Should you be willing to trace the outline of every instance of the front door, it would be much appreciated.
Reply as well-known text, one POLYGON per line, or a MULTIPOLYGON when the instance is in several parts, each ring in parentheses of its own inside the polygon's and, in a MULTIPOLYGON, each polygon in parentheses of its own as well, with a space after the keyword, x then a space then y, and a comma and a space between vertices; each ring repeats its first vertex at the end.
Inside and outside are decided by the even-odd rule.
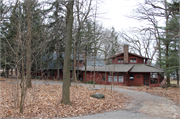
POLYGON ((149 86, 149 76, 151 75, 147 74, 144 74, 143 77, 143 84, 149 86))

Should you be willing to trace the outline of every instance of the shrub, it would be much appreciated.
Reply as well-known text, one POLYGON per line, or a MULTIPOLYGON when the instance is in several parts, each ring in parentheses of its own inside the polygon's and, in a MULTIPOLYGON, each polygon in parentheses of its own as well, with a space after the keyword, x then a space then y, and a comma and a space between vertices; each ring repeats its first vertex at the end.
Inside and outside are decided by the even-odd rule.
POLYGON ((5 72, 3 72, 2 71, 1 76, 5 76, 5 72))
MULTIPOLYGON (((90 81, 85 82, 85 83, 92 84, 93 84, 93 81, 92 80, 90 81)), ((96 81, 95 84, 97 84, 96 81)))

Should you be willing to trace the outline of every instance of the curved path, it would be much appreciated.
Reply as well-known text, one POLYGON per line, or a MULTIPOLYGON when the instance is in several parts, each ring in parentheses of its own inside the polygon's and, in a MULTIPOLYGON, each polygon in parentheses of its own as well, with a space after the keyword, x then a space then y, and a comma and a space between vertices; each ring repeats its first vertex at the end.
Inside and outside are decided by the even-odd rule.
MULTIPOLYGON (((103 113, 92 115, 85 116, 79 117, 73 117, 70 119, 101 119, 99 118, 106 119, 167 119, 171 118, 178 119, 180 118, 180 114, 177 114, 180 112, 180 108, 174 104, 174 102, 163 97, 153 95, 143 92, 136 91, 127 89, 118 88, 114 88, 114 90, 127 95, 131 96, 134 99, 130 101, 126 108, 127 109, 115 111, 103 113)), ((101 87, 103 86, 98 86, 101 87)))
MULTIPOLYGON (((127 89, 120 88, 117 86, 116 85, 113 89, 121 93, 128 95, 133 99, 131 100, 130 100, 125 109, 121 110, 114 111, 110 112, 101 113, 97 114, 84 116, 79 117, 63 118, 66 119, 109 119, 167 119, 171 118, 176 119, 180 119, 180 107, 176 106, 174 102, 164 97, 153 95, 143 92, 127 89)), ((62 85, 62 82, 58 82, 49 80, 47 81, 45 81, 45 83, 52 84, 62 85)), ((43 81, 41 80, 37 80, 39 81, 33 81, 33 84, 43 84, 43 81)), ((89 84, 86 84, 78 83, 78 85, 89 86, 89 84)), ((100 85, 96 85, 96 87, 104 88, 104 86, 100 85)), ((107 86, 107 88, 110 88, 110 86, 107 86)), ((74 85, 73 82, 72 85, 74 85)))

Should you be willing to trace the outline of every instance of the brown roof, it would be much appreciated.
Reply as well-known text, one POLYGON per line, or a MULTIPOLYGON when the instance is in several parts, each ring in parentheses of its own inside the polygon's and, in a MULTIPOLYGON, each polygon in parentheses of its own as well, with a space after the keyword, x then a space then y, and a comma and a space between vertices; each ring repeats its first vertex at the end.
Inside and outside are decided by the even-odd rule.
MULTIPOLYGON (((114 71, 115 72, 145 72, 143 73, 148 72, 157 72, 161 73, 164 72, 162 69, 155 67, 144 64, 114 64, 116 65, 112 64, 110 65, 108 65, 100 67, 95 67, 95 71, 103 72, 107 71, 106 72, 114 71)), ((87 70, 86 71, 94 71, 94 66, 87 66, 87 70)), ((83 67, 79 70, 84 71, 85 71, 85 68, 86 67, 83 67)))
MULTIPOLYGON (((128 52, 128 54, 136 56, 141 58, 148 59, 150 58, 145 57, 132 53, 128 52)), ((120 53, 116 55, 109 58, 110 59, 112 59, 121 55, 125 53, 123 52, 124 53, 120 53)))
POLYGON ((134 64, 134 67, 129 71, 132 72, 156 72, 163 73, 164 72, 163 69, 162 69, 152 66, 144 64, 134 64))
MULTIPOLYGON (((117 72, 128 72, 133 66, 133 64, 114 64, 116 65, 112 64, 111 65, 107 65, 100 67, 95 67, 95 71, 106 72, 104 71, 108 72, 112 71, 117 72)), ((87 66, 86 72, 87 71, 94 71, 94 66, 87 66)), ((79 70, 84 71, 85 71, 85 67, 83 67, 79 70)))

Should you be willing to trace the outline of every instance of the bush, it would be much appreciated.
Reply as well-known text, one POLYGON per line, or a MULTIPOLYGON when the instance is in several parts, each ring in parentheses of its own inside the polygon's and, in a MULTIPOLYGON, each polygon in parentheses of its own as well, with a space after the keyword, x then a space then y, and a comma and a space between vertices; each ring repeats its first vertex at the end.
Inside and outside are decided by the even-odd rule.
POLYGON ((5 72, 3 72, 2 71, 1 76, 5 76, 5 72))
MULTIPOLYGON (((92 84, 93 84, 93 81, 92 80, 90 81, 85 82, 85 83, 92 84)), ((96 81, 95 84, 97 84, 96 81)))

